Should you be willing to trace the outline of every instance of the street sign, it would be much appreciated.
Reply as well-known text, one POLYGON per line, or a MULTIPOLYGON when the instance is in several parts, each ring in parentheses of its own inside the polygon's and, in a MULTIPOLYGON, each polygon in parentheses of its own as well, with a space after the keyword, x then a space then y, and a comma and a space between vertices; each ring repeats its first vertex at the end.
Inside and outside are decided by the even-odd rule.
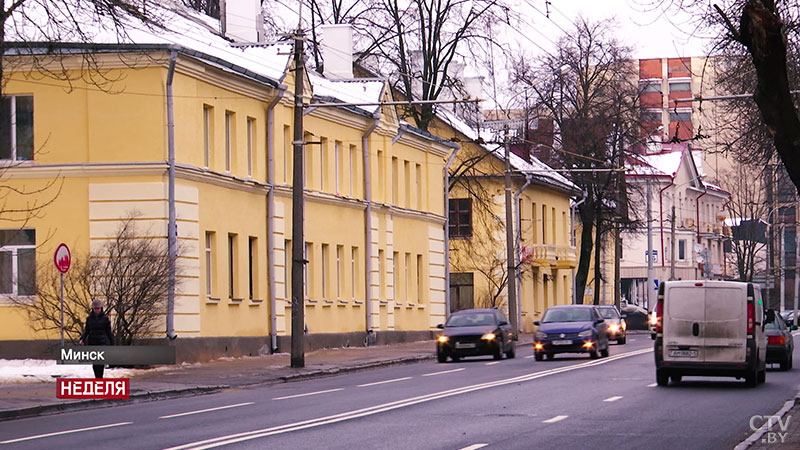
POLYGON ((54 262, 57 269, 61 274, 65 273, 69 270, 71 263, 71 255, 69 249, 67 245, 61 242, 57 248, 54 254, 54 262))
POLYGON ((653 262, 657 262, 658 260, 658 250, 652 250, 652 252, 647 252, 649 251, 645 250, 645 262, 648 262, 648 255, 650 256, 650 260, 653 262))

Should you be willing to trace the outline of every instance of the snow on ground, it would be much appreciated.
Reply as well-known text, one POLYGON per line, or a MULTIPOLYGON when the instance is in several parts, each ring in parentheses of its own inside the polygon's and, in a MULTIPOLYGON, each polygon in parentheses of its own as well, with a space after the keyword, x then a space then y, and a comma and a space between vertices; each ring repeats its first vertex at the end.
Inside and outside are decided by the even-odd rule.
MULTIPOLYGON (((10 360, 0 359, 0 384, 6 383, 55 382, 58 377, 83 378, 93 378, 94 374, 91 365, 58 365, 55 360, 37 360, 33 359, 17 360, 10 360)), ((146 370, 142 369, 106 368, 104 372, 104 378, 127 378, 155 370, 160 368, 146 370)))

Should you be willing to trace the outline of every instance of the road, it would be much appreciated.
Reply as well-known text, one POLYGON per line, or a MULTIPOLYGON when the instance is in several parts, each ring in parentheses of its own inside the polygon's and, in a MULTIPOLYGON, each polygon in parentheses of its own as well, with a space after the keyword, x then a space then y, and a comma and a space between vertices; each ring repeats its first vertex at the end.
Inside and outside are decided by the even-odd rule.
POLYGON ((39 449, 45 448, 184 449, 216 448, 345 449, 475 449, 650 448, 731 448, 750 434, 750 418, 757 414, 773 414, 798 390, 797 371, 768 370, 767 383, 753 389, 731 378, 685 378, 682 383, 664 388, 655 387, 652 342, 647 335, 630 336, 626 346, 611 345, 610 357, 592 361, 585 356, 559 356, 553 361, 534 362, 530 348, 519 348, 515 359, 474 358, 446 364, 427 362, 256 388, 231 390, 210 395, 71 412, 0 423, 0 448, 39 449))

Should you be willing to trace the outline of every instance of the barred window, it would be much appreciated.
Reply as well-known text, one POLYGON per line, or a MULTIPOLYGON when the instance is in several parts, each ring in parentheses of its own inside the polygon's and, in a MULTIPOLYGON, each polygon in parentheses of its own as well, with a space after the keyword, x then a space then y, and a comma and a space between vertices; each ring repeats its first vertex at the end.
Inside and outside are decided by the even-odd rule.
POLYGON ((471 216, 471 199, 449 199, 449 231, 451 237, 472 237, 471 216))

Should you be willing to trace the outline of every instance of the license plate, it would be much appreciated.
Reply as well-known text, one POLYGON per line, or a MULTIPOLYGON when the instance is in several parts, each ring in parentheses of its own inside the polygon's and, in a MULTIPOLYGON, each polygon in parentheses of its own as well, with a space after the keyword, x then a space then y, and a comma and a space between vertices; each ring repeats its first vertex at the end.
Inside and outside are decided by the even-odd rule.
POLYGON ((551 342, 554 345, 570 345, 572 344, 572 340, 555 340, 551 342))
POLYGON ((476 348, 476 344, 474 343, 462 343, 458 342, 455 344, 455 348, 462 349, 472 348, 476 348))
POLYGON ((669 350, 668 355, 671 357, 697 358, 698 354, 698 350, 669 350))

